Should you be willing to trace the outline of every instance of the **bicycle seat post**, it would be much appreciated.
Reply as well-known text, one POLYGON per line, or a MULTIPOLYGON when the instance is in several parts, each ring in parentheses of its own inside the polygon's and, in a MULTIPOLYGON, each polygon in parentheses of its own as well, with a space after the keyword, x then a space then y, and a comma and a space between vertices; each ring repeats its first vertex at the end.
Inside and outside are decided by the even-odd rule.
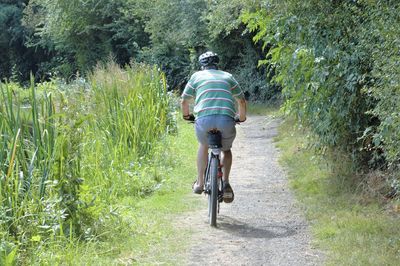
POLYGON ((222 137, 221 132, 217 129, 211 129, 208 133, 208 143, 209 147, 212 151, 213 154, 218 155, 219 155, 222 147, 222 137))

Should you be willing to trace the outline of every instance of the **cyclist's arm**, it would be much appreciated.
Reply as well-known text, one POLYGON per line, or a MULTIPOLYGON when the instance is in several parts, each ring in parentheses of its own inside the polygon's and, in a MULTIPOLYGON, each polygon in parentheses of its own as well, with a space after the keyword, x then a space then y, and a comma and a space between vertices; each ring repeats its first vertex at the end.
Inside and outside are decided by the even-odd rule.
POLYGON ((236 99, 238 103, 238 108, 239 114, 238 112, 239 118, 239 120, 242 122, 244 122, 246 119, 247 108, 247 104, 245 99, 244 97, 242 98, 238 98, 236 99))
POLYGON ((239 121, 240 122, 244 122, 246 119, 247 105, 244 94, 239 85, 237 81, 231 75, 232 86, 233 86, 231 90, 232 90, 233 97, 235 98, 238 104, 238 112, 237 117, 239 121))
POLYGON ((190 110, 189 105, 190 99, 186 99, 182 98, 181 101, 181 106, 182 116, 184 117, 188 117, 190 114, 190 110))

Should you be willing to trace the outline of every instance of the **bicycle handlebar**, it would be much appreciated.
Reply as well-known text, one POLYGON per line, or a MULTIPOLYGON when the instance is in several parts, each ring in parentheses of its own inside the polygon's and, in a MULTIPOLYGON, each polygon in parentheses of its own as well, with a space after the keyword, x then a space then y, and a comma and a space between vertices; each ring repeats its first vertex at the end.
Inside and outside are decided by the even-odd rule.
MULTIPOLYGON (((194 123, 195 121, 195 117, 191 112, 191 114, 184 116, 183 115, 183 119, 191 123, 194 123)), ((240 119, 237 115, 234 119, 235 123, 238 124, 245 122, 247 120, 241 121, 240 119)))
POLYGON ((239 124, 245 122, 245 120, 243 121, 240 120, 239 117, 235 117, 235 119, 234 119, 236 124, 239 124))
POLYGON ((195 120, 195 116, 192 114, 188 114, 190 115, 183 115, 183 119, 190 122, 194 122, 195 120))

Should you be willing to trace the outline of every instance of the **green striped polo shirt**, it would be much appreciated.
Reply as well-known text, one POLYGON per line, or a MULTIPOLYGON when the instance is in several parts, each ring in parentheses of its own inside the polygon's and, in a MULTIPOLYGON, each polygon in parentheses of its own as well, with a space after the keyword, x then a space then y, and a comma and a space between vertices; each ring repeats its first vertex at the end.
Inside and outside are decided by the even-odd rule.
POLYGON ((181 97, 185 99, 195 98, 194 114, 198 117, 203 117, 203 116, 219 114, 226 115, 233 117, 236 115, 235 98, 243 98, 244 95, 238 83, 231 74, 220 70, 215 70, 204 70, 194 73, 186 85, 181 97))

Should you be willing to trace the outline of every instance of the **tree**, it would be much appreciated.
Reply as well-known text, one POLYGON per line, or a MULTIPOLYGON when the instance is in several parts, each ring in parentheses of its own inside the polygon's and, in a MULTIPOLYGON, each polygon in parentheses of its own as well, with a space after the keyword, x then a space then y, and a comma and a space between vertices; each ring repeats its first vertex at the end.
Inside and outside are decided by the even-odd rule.
POLYGON ((30 71, 36 71, 39 57, 43 57, 42 50, 35 51, 26 47, 24 44, 29 34, 21 23, 21 19, 23 14, 23 8, 28 1, 20 0, 18 1, 3 1, 0 4, 0 59, 1 57, 0 66, 0 79, 11 78, 17 81, 22 81, 28 79, 30 71))
POLYGON ((141 59, 161 66, 167 76, 170 89, 174 89, 183 87, 185 81, 188 77, 193 67, 192 61, 198 51, 202 49, 205 45, 206 25, 202 19, 202 15, 205 8, 205 2, 202 0, 190 0, 186 1, 176 0, 155 0, 151 1, 130 1, 141 7, 139 13, 142 19, 145 23, 145 31, 150 35, 150 43, 141 53, 141 59))
POLYGON ((126 10, 129 8, 125 1, 119 0, 110 1, 104 0, 99 1, 91 0, 86 1, 74 0, 69 1, 63 0, 31 0, 25 14, 25 24, 35 31, 35 36, 31 41, 31 46, 36 47, 42 47, 56 54, 50 64, 50 68, 55 69, 63 75, 68 76, 72 75, 77 71, 85 72, 89 70, 99 62, 107 59, 110 55, 115 56, 118 62, 122 64, 128 63, 131 58, 138 54, 141 46, 147 44, 148 38, 144 32, 142 23, 134 17, 127 16, 126 10), (31 21, 35 21, 39 17, 40 21, 32 25, 31 21))

